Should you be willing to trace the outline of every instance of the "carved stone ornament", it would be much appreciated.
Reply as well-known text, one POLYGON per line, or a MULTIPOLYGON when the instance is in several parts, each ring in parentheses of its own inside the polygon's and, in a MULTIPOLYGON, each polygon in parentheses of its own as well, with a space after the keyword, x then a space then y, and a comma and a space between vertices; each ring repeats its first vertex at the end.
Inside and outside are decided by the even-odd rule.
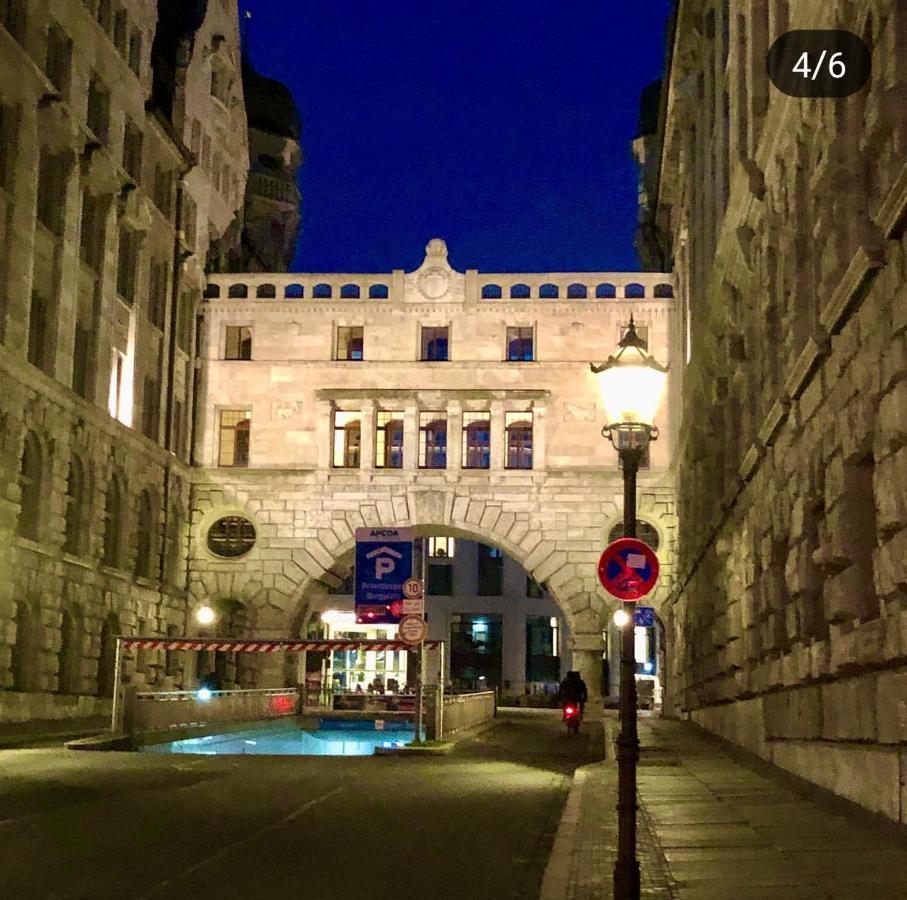
POLYGON ((41 145, 55 155, 67 150, 75 151, 81 145, 79 125, 70 112, 66 104, 60 102, 56 102, 55 95, 47 95, 47 100, 42 100, 38 105, 37 121, 39 141, 41 145))
POLYGON ((149 201, 136 190, 127 188, 120 198, 121 223, 133 231, 147 232, 151 227, 153 220, 149 201))
POLYGON ((85 183, 91 195, 98 196, 117 193, 122 188, 122 181, 117 169, 109 155, 101 151, 100 146, 94 143, 88 143, 85 148, 82 158, 82 168, 85 179, 85 183))
POLYGON ((449 273, 439 267, 431 267, 420 274, 418 280, 419 289, 426 298, 433 299, 437 299, 444 296, 447 292, 449 287, 450 279, 449 273))

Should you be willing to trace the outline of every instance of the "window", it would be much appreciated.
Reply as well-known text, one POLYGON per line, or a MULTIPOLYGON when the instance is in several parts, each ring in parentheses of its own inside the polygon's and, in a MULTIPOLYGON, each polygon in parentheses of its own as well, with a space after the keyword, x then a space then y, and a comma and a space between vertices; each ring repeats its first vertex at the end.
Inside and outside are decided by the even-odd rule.
POLYGON ((59 94, 66 96, 70 85, 72 53, 72 42, 61 28, 55 24, 51 24, 48 29, 47 36, 47 48, 45 64, 45 73, 59 94))
POLYGON ((112 0, 99 0, 97 11, 97 21, 104 31, 110 35, 113 25, 112 0))
POLYGON ((88 94, 87 125, 102 144, 108 143, 109 133, 109 93, 98 76, 94 75, 90 80, 88 94))
POLYGON ((123 166, 128 175, 137 183, 141 183, 143 144, 143 133, 131 120, 127 119, 124 131, 123 166))
POLYGON ((455 538, 448 536, 433 536, 428 539, 428 552, 429 558, 440 559, 449 559, 454 557, 455 551, 455 538))
POLYGON ((212 283, 208 283, 205 287, 203 295, 205 299, 219 299, 221 295, 221 290, 219 285, 212 283))
MULTIPOLYGON (((648 350, 648 326, 644 325, 639 325, 634 323, 635 332, 643 343, 643 349, 648 350)), ((629 326, 620 326, 620 339, 622 340, 626 334, 629 326)))
POLYGON ((46 148, 41 150, 39 164, 37 194, 37 219, 56 236, 62 236, 64 206, 68 165, 64 156, 54 156, 46 148))
POLYGON ((165 217, 170 218, 172 214, 174 177, 172 172, 159 165, 155 167, 152 198, 155 205, 165 217))
POLYGON ((35 433, 29 432, 26 436, 20 463, 20 510, 17 528, 19 535, 32 540, 38 540, 42 498, 43 464, 41 447, 35 433))
POLYGON ((42 627, 39 607, 26 600, 18 600, 15 605, 15 631, 16 637, 11 654, 11 665, 13 680, 13 689, 19 691, 34 691, 39 689, 39 677, 42 639, 41 635, 42 627))
POLYGON ((543 299, 557 299, 559 296, 559 290, 557 285, 549 283, 541 285, 539 289, 539 297, 543 299))
POLYGON ((97 680, 97 696, 102 697, 113 697, 115 684, 116 648, 116 637, 121 634, 120 620, 116 613, 110 612, 103 622, 100 635, 100 652, 98 661, 97 680))
POLYGON ((336 360, 361 361, 364 357, 364 330, 362 326, 337 326, 336 355, 336 360))
POLYGON ((616 289, 614 285, 610 283, 601 283, 596 286, 595 293, 596 298, 605 299, 616 298, 616 289))
MULTIPOLYGON (((140 32, 133 30, 130 37, 128 55, 128 63, 130 68, 136 76, 141 76, 142 60, 142 36, 140 32)), ((195 152, 198 152, 196 147, 195 152)))
POLYGON ((80 694, 82 683, 82 644, 85 633, 83 613, 77 604, 70 608, 63 611, 60 630, 61 644, 58 656, 58 693, 72 695, 80 694))
POLYGON ((50 343, 49 302, 39 294, 33 292, 30 307, 27 357, 30 364, 50 375, 53 358, 52 349, 50 343))
POLYGON ((125 366, 126 360, 124 355, 118 349, 112 349, 111 376, 108 400, 108 410, 111 416, 125 422, 125 403, 124 392, 125 366))
MULTIPOLYGON (((165 664, 164 673, 166 677, 174 678, 179 675, 181 662, 181 651, 169 650, 165 650, 165 664)), ((181 635, 181 629, 176 625, 167 625, 166 634, 169 639, 178 639, 181 635)))
POLYGON ((502 595, 503 579, 503 554, 500 549, 480 543, 476 546, 478 550, 477 569, 477 595, 482 596, 498 596, 502 595))
POLYGON ((288 299, 302 299, 304 296, 304 289, 303 284, 290 284, 285 287, 284 293, 284 297, 288 299))
POLYGON ((332 297, 332 289, 331 284, 321 283, 314 286, 312 296, 317 299, 326 299, 332 297))
POLYGON ((157 329, 164 331, 169 288, 169 266, 166 260, 152 260, 150 268, 150 285, 148 311, 150 321, 157 329))
POLYGON ((500 299, 502 296, 502 290, 500 286, 496 284, 486 284, 482 286, 481 295, 482 299, 500 299))
POLYGON ((449 565, 434 563, 429 563, 427 570, 427 580, 426 591, 428 596, 453 596, 453 566, 449 565))
POLYGON ((587 289, 584 284, 576 283, 571 283, 567 289, 567 297, 570 299, 583 299, 587 298, 587 289))
POLYGON ((248 299, 248 286, 243 283, 233 283, 228 288, 228 298, 235 299, 248 299))
POLYGON ((75 393, 85 399, 91 399, 94 382, 94 350, 93 343, 94 333, 90 323, 77 319, 74 331, 72 388, 75 393))
POLYGON ((377 412, 376 427, 376 443, 375 447, 376 455, 375 464, 377 468, 403 468, 403 447, 404 443, 403 428, 403 411, 384 411, 377 412))
POLYGON ((531 291, 529 285, 520 283, 511 286, 509 294, 511 299, 528 299, 531 295, 531 291))
POLYGON ((113 41, 120 54, 125 57, 128 51, 127 38, 128 29, 127 26, 127 14, 125 10, 119 9, 115 15, 113 33, 113 41))
POLYGON ((167 584, 180 586, 183 557, 182 531, 185 514, 183 508, 177 500, 171 504, 166 527, 166 539, 164 551, 164 577, 167 584))
POLYGON ((526 597, 532 599, 541 599, 544 595, 544 589, 532 576, 526 575, 526 587, 525 589, 526 597))
POLYGON ((449 331, 448 326, 423 326, 421 330, 421 360, 426 361, 445 361, 449 359, 448 351, 449 331))
POLYGON ((173 407, 173 416, 171 438, 171 448, 179 458, 184 458, 186 451, 184 444, 186 431, 184 425, 183 402, 180 400, 174 400, 173 407))
POLYGON ((122 519, 123 489, 119 476, 114 474, 108 484, 105 500, 103 550, 102 561, 104 565, 112 567, 119 567, 120 563, 122 542, 122 519))
POLYGON ((153 574, 153 567, 156 541, 155 536, 156 525, 155 518, 155 505, 150 491, 146 489, 142 491, 139 497, 136 525, 136 554, 134 570, 135 577, 151 578, 153 574))
POLYGON ((673 298, 674 295, 673 286, 667 283, 663 283, 655 286, 654 291, 654 298, 673 298))
POLYGON ((369 299, 388 299, 389 293, 387 285, 381 284, 374 284, 369 287, 369 291, 368 293, 369 299))
POLYGON ((120 230, 118 253, 117 282, 117 289, 119 296, 131 305, 134 303, 137 278, 137 271, 139 264, 140 233, 125 228, 120 230))
POLYGON ((256 289, 256 298, 261 299, 276 299, 276 286, 273 284, 261 284, 256 289))
POLYGON ((251 412, 247 410, 220 410, 220 416, 219 433, 220 437, 218 465, 224 467, 247 467, 249 463, 250 435, 250 420, 251 412))
POLYGON ((360 299, 360 289, 358 285, 352 284, 345 284, 341 286, 340 293, 341 299, 360 299))
POLYGON ((333 467, 344 468, 359 468, 360 464, 361 432, 360 412, 356 411, 334 411, 334 435, 332 461, 333 467))
POLYGON ((532 448, 533 438, 532 431, 533 425, 531 412, 506 412, 505 417, 506 447, 506 469, 529 469, 533 468, 532 448))
POLYGON ((157 379, 151 376, 145 376, 143 384, 142 420, 142 433, 151 440, 158 441, 159 437, 160 388, 157 379))
POLYGON ((627 299, 640 299, 645 297, 645 289, 643 285, 638 283, 630 283, 625 286, 624 293, 624 297, 627 299))
POLYGON ((447 425, 446 414, 442 412, 420 412, 419 441, 419 468, 434 469, 446 469, 447 435, 447 425))
POLYGON ((64 551, 77 556, 82 550, 84 529, 83 522, 85 509, 86 491, 84 468, 77 456, 73 456, 70 461, 67 483, 64 518, 65 523, 64 536, 64 551))
POLYGON ((24 0, 0 0, 0 22, 15 40, 22 43, 25 36, 26 24, 26 13, 24 0))
POLYGON ((225 558, 235 558, 245 555, 254 546, 256 539, 256 531, 252 522, 243 516, 223 516, 213 523, 207 532, 207 545, 209 550, 216 555, 225 558))
POLYGON ((103 266, 104 248, 106 230, 107 202, 101 197, 92 196, 87 190, 83 192, 80 228, 80 260, 96 274, 100 274, 103 266))
MULTIPOLYGON (((8 191, 11 186, 11 178, 13 169, 11 163, 13 149, 17 146, 16 131, 16 113, 13 108, 0 105, 0 187, 8 191)), ((4 0, 0 0, 1 5, 4 0)))
POLYGON ((472 469, 488 469, 490 465, 490 427, 489 414, 485 412, 464 412, 463 421, 462 467, 472 469))
POLYGON ((530 361, 534 359, 533 333, 534 329, 530 326, 516 326, 506 328, 506 360, 511 361, 530 361))
POLYGON ((252 329, 247 326, 228 326, 226 327, 225 360, 252 360, 252 329))

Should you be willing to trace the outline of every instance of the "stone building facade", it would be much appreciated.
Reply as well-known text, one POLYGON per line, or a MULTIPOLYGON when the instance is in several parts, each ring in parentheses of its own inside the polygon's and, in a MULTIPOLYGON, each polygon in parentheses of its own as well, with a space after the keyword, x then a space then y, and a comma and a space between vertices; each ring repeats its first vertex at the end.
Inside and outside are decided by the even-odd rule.
MULTIPOLYGON (((584 672, 591 687, 600 684, 602 633, 610 608, 597 582, 595 567, 607 535, 622 516, 622 481, 614 449, 601 435, 601 406, 589 365, 612 353, 631 314, 647 334, 651 353, 667 362, 674 315, 673 287, 669 275, 606 273, 491 274, 451 269, 443 240, 430 241, 423 264, 414 272, 318 275, 218 275, 210 279, 202 312, 201 352, 204 380, 199 396, 190 550, 190 592, 194 603, 216 602, 258 635, 299 635, 313 614, 330 606, 329 590, 342 583, 350 569, 357 526, 414 526, 420 534, 454 536, 500 548, 546 589, 564 614, 574 666, 584 672)), ((674 525, 669 439, 652 444, 650 466, 640 474, 641 513, 662 537, 664 593, 670 580, 674 525)), ((671 410, 664 408, 660 425, 669 434, 671 410)), ((259 683, 284 677, 276 665, 259 683)))
MULTIPOLYGON (((120 633, 181 633, 185 632, 189 437, 193 406, 195 314, 210 248, 229 230, 243 199, 248 161, 236 4, 145 0, 23 0, 0 5, 0 571, 0 720, 61 717, 103 711, 112 690, 114 637, 120 633)), ((174 661, 147 656, 128 661, 127 669, 139 683, 174 684, 174 661)))
POLYGON ((872 0, 752 3, 681 0, 677 5, 658 133, 643 140, 649 163, 657 153, 656 177, 647 172, 647 242, 654 265, 674 265, 678 289, 674 339, 681 357, 673 388, 683 393, 676 444, 679 538, 674 588, 663 609, 673 647, 671 708, 781 766, 897 820, 907 821, 907 410, 907 118, 907 11, 902 4, 872 0), (791 29, 843 28, 860 36, 872 49, 872 78, 864 89, 843 100, 796 99, 778 92, 767 80, 765 58, 772 41, 791 29))

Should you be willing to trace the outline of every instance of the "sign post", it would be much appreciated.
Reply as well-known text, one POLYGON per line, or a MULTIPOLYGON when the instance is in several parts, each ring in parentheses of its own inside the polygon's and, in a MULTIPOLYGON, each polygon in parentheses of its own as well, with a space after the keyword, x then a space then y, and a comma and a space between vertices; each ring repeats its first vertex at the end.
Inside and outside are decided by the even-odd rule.
POLYGON ((355 577, 355 609, 357 622, 371 624, 397 624, 402 613, 403 585, 412 578, 413 553, 412 548, 413 536, 411 528, 361 528, 356 530, 355 577))

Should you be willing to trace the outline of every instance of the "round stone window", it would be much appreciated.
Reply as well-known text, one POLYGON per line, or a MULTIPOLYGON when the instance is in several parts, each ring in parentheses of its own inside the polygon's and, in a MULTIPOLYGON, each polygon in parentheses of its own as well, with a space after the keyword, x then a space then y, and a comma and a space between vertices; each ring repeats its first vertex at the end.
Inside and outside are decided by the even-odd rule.
POLYGON ((241 516, 225 516, 214 522, 208 530, 207 543, 209 550, 220 557, 231 558, 239 557, 245 554, 254 546, 256 538, 256 532, 252 522, 241 516))
MULTIPOLYGON (((653 551, 657 551, 659 547, 659 536, 657 530, 649 523, 644 520, 637 519, 637 538, 641 540, 649 546, 653 551)), ((623 522, 618 522, 611 530, 608 539, 609 543, 623 537, 623 522)))

